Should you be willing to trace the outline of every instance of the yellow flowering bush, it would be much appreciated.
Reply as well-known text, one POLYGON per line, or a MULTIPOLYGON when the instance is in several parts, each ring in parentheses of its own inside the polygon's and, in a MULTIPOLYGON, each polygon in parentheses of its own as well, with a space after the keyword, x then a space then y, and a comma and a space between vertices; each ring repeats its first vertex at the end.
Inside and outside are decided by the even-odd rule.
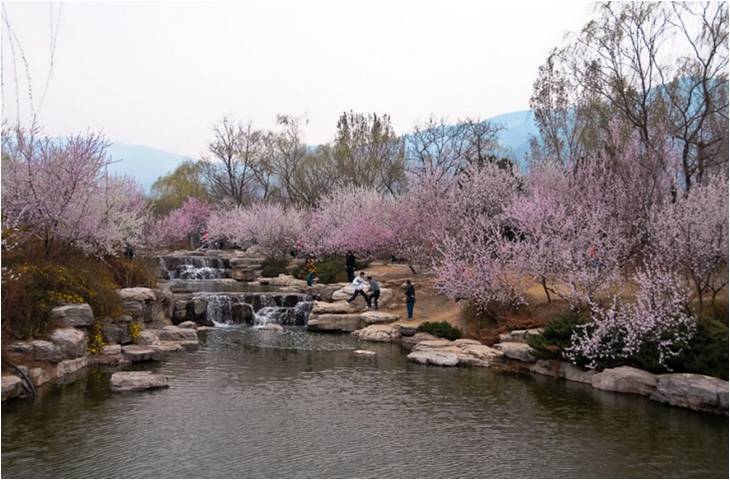
POLYGON ((90 338, 87 349, 90 354, 96 355, 101 354, 105 345, 106 345, 104 338, 101 322, 97 321, 93 325, 90 338))
POLYGON ((128 327, 130 335, 132 341, 136 341, 139 337, 142 329, 142 325, 138 322, 131 322, 128 327))

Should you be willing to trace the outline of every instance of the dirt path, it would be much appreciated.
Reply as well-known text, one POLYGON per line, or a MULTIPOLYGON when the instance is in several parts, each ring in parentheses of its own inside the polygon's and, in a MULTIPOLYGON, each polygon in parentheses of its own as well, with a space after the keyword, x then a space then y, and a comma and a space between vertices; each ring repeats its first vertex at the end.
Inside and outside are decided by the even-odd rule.
POLYGON ((460 305, 437 292, 433 285, 434 281, 433 275, 424 273, 413 275, 407 265, 401 264, 389 264, 382 262, 374 262, 365 270, 367 275, 371 275, 381 282, 382 287, 392 288, 394 295, 394 299, 383 311, 399 314, 402 319, 399 323, 404 325, 415 326, 427 321, 435 322, 446 321, 457 327, 463 327, 463 313, 460 305), (408 278, 412 281, 416 290, 416 301, 414 311, 414 318, 411 322, 406 320, 406 311, 404 291, 402 285, 408 278))

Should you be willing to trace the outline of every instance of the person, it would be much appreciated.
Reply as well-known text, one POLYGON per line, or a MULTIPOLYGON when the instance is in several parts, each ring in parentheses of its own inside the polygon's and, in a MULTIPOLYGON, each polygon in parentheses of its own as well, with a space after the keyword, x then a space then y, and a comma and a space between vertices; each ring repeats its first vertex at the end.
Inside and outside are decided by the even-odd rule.
POLYGON ((371 290, 370 299, 372 305, 373 305, 375 310, 378 310, 378 300, 380 296, 380 287, 379 282, 372 277, 368 275, 367 280, 370 286, 370 292, 371 290))
POLYGON ((204 231, 203 230, 201 249, 208 249, 209 245, 209 235, 207 231, 208 230, 204 231))
POLYGON ((415 288, 410 280, 406 280, 405 285, 405 294, 406 300, 407 316, 408 320, 413 319, 414 306, 415 302, 415 288))
POLYGON ((134 250, 131 244, 127 243, 125 245, 125 249, 124 254, 127 259, 131 261, 134 257, 134 250))
POLYGON ((316 271, 316 265, 313 258, 311 256, 307 256, 304 267, 307 274, 306 281, 307 279, 307 286, 310 287, 313 285, 314 275, 316 271))
POLYGON ((346 267, 348 282, 354 282, 354 274, 356 267, 356 260, 354 255, 352 251, 348 249, 346 259, 346 267))
POLYGON ((355 289, 353 295, 346 301, 349 303, 353 301, 358 295, 362 295, 365 299, 369 309, 371 306, 370 297, 365 293, 364 289, 365 283, 364 276, 364 272, 360 272, 358 276, 353 279, 352 284, 355 289))

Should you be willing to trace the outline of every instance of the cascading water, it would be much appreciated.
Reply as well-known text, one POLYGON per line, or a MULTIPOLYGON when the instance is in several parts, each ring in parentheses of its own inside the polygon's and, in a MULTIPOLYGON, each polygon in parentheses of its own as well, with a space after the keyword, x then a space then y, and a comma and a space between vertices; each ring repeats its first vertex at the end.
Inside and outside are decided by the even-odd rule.
POLYGON ((232 326, 233 307, 233 299, 227 295, 207 295, 205 298, 207 303, 206 306, 206 319, 217 327, 232 326))
POLYGON ((200 280, 226 278, 230 277, 230 270, 225 260, 216 257, 194 256, 186 256, 182 257, 160 257, 160 266, 161 276, 166 279, 200 280))
POLYGON ((185 318, 178 317, 178 321, 187 320, 192 320, 212 326, 229 326, 239 324, 248 324, 258 327, 263 327, 269 324, 275 324, 291 326, 302 326, 306 325, 313 303, 309 295, 286 293, 222 293, 200 292, 186 298, 184 308, 185 318))

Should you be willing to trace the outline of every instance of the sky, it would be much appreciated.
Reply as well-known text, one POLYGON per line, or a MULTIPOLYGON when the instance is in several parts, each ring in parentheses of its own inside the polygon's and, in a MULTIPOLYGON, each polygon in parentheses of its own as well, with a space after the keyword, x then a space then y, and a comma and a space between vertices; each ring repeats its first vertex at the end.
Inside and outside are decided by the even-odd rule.
MULTIPOLYGON (((458 1, 386 1, 265 0, 232 2, 50 2, 27 3, 3 2, 7 19, 28 61, 34 105, 45 134, 58 136, 90 130, 103 131, 110 141, 144 145, 196 158, 205 152, 213 125, 224 116, 252 123, 258 128, 274 128, 277 113, 306 118, 305 141, 311 145, 332 140, 339 114, 347 110, 390 114, 396 131, 402 134, 431 115, 453 118, 470 116, 486 118, 503 113, 527 109, 536 72, 554 46, 559 45, 567 32, 578 30, 590 17, 591 5, 583 2, 458 1), (52 23, 55 31, 54 65, 42 105, 40 101, 48 78, 52 23)), ((15 124, 20 104, 20 122, 28 122, 30 108, 24 67, 17 47, 13 63, 7 27, 3 24, 2 47, 2 119, 15 124), (15 74, 20 98, 16 101, 15 74)))

